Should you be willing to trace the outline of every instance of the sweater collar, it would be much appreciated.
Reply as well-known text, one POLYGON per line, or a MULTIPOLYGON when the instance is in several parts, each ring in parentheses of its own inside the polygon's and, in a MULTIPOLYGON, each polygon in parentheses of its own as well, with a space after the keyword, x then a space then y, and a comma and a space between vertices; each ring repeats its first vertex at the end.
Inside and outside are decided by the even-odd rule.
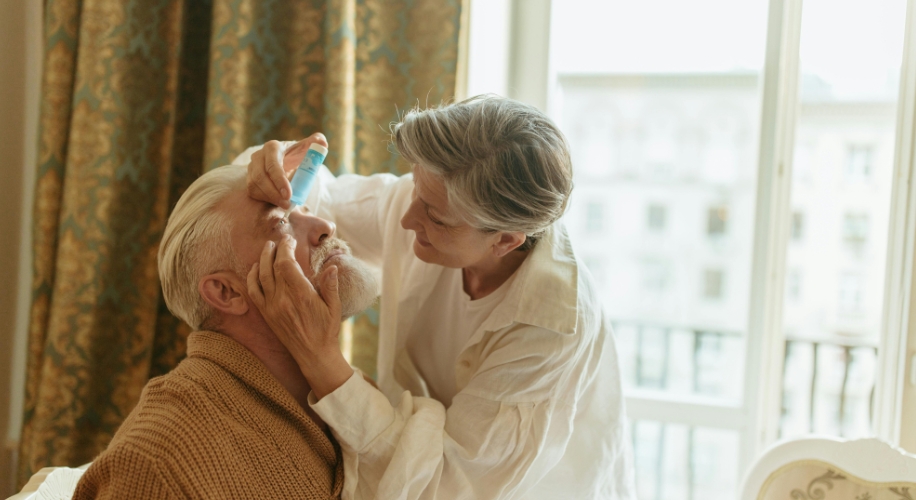
MULTIPOLYGON (((226 335, 210 331, 197 331, 190 334, 187 341, 187 359, 205 360, 218 366, 266 399, 265 404, 272 404, 288 413, 289 417, 296 420, 312 434, 312 447, 325 461, 336 469, 334 483, 334 495, 338 495, 343 486, 343 462, 340 458, 340 450, 334 441, 312 419, 258 358, 246 348, 226 335)), ((273 435, 273 438, 283 440, 282 436, 273 435)))
POLYGON ((257 357, 242 345, 226 335, 210 331, 197 331, 190 334, 187 343, 187 358, 194 358, 205 359, 218 365, 258 392, 269 398, 272 402, 305 419, 317 426, 290 394, 257 357))

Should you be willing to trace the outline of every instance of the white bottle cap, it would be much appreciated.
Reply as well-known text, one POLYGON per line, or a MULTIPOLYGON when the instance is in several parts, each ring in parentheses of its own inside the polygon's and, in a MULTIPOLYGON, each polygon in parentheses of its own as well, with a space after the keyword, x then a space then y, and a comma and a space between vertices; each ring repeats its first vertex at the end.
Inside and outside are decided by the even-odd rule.
POLYGON ((317 143, 312 143, 309 148, 310 150, 314 150, 318 152, 323 156, 326 157, 328 153, 328 149, 325 147, 317 143))

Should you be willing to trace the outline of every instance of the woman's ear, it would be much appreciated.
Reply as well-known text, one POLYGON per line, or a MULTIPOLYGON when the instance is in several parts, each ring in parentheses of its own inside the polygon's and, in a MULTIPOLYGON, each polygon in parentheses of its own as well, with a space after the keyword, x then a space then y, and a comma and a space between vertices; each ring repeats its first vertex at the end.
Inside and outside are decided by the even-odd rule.
POLYGON ((249 309, 249 304, 246 298, 244 284, 234 275, 225 271, 221 271, 203 277, 199 282, 198 290, 204 301, 218 311, 227 315, 240 316, 246 314, 249 309))
POLYGON ((493 250, 497 257, 502 257, 525 243, 526 239, 526 235, 521 232, 499 232, 497 240, 493 246, 493 250))

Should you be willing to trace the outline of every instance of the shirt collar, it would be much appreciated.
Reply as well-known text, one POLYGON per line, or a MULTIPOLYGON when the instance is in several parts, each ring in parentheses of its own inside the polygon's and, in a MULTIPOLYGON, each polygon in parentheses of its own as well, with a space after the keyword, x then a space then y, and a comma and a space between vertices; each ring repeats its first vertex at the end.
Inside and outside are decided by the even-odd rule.
POLYGON ((483 325, 484 330, 493 331, 503 328, 514 322, 532 325, 565 334, 574 334, 577 324, 578 272, 575 257, 563 223, 557 222, 547 229, 541 236, 537 244, 523 264, 516 270, 517 275, 502 304, 498 306, 483 325))

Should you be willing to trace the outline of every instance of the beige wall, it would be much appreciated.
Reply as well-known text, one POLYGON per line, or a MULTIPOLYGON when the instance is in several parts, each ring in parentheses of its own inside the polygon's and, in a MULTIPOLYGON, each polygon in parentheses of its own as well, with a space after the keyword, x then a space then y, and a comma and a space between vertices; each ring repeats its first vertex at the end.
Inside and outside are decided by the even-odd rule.
POLYGON ((41 1, 0 0, 0 117, 0 241, 0 428, 3 440, 0 456, 0 498, 13 494, 13 472, 20 419, 24 378, 25 336, 30 268, 29 221, 34 173, 40 58, 41 1))

